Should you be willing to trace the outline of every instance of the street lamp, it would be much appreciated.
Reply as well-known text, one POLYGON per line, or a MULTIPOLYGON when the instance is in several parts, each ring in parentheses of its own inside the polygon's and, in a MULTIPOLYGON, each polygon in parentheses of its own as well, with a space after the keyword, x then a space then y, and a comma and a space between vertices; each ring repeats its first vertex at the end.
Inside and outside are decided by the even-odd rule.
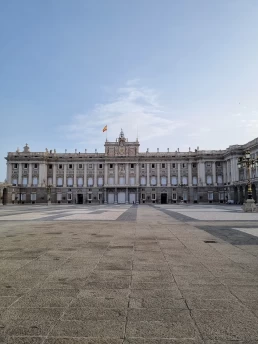
POLYGON ((252 194, 251 175, 251 169, 255 167, 258 167, 258 158, 256 159, 251 158, 251 155, 249 151, 246 151, 245 155, 244 156, 239 158, 238 160, 238 164, 237 165, 239 169, 242 168, 246 168, 247 172, 248 190, 248 197, 245 203, 244 204, 243 208, 245 212, 254 212, 256 211, 256 207, 254 199, 252 198, 252 194))

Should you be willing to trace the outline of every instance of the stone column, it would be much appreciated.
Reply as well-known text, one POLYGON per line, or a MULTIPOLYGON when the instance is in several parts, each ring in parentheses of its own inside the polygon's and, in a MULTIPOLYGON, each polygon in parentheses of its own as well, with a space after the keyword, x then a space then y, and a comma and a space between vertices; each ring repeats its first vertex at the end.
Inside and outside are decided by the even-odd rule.
POLYGON ((230 183, 231 181, 231 171, 230 160, 227 160, 227 183, 230 183))
POLYGON ((188 163, 188 186, 190 186, 191 188, 192 184, 192 163, 190 163, 192 162, 188 163))
POLYGON ((18 166, 18 185, 21 185, 22 183, 22 163, 19 163, 18 166))
POLYGON ((119 164, 115 163, 115 185, 118 185, 118 165, 119 164))
POLYGON ((146 183, 147 187, 150 187, 150 165, 151 164, 147 163, 147 179, 146 183))
POLYGON ((134 184, 139 185, 139 163, 137 163, 136 166, 136 183, 134 184))
POLYGON ((216 178, 216 162, 212 162, 212 181, 213 185, 217 185, 216 178))
POLYGON ((41 167, 43 167, 41 163, 39 165, 39 187, 42 187, 43 185, 43 168, 41 167))
POLYGON ((104 185, 107 185, 108 183, 108 165, 109 164, 105 163, 104 168, 104 185))
POLYGON ((125 199, 126 203, 127 205, 129 203, 128 196, 129 198, 128 187, 126 187, 126 201, 125 199))
POLYGON ((94 183, 93 187, 97 187, 97 163, 95 163, 94 166, 94 183))
POLYGON ((235 181, 239 181, 239 170, 237 164, 238 158, 235 157, 234 159, 234 163, 235 177, 235 181))
POLYGON ((157 163, 157 187, 160 187, 161 183, 160 176, 160 163, 157 163))
POLYGON ((105 187, 104 190, 104 204, 107 204, 107 191, 105 187))
POLYGON ((199 178, 201 179, 201 182, 203 186, 206 186, 205 171, 205 163, 203 162, 198 163, 200 164, 199 169, 200 174, 199 178))
POLYGON ((73 180, 74 178, 73 183, 73 187, 77 187, 77 165, 78 164, 74 163, 74 176, 73 180))
POLYGON ((226 183, 227 183, 227 163, 225 162, 223 162, 223 184, 226 183))
POLYGON ((55 162, 53 165, 53 187, 56 187, 56 184, 57 180, 56 182, 57 170, 57 166, 55 162))
POLYGON ((115 188, 114 199, 114 204, 117 204, 118 200, 117 197, 118 199, 117 188, 115 188))
POLYGON ((181 178, 181 165, 179 161, 178 163, 178 179, 177 183, 178 185, 182 183, 181 178))
POLYGON ((67 165, 65 162, 64 167, 64 175, 63 186, 66 187, 67 187, 67 165))
POLYGON ((126 178, 124 179, 126 179, 125 182, 126 185, 129 185, 129 163, 126 163, 126 167, 125 170, 126 174, 126 178))
POLYGON ((168 177, 167 186, 170 187, 171 185, 171 174, 170 170, 171 164, 169 163, 171 162, 167 163, 167 179, 168 177))
POLYGON ((28 182, 28 186, 31 187, 32 185, 32 181, 33 183, 32 178, 32 163, 29 163, 29 167, 28 182))
POLYGON ((87 163, 84 163, 84 182, 83 187, 87 187, 87 163))
POLYGON ((139 204, 139 190, 137 186, 136 191, 136 204, 139 204))

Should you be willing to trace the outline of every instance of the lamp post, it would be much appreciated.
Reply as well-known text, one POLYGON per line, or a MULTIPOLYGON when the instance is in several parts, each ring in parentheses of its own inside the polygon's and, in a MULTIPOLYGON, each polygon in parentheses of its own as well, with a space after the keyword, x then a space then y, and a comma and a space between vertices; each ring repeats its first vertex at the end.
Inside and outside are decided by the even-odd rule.
POLYGON ((255 166, 258 167, 258 158, 256 159, 251 158, 250 152, 248 151, 247 150, 244 156, 239 158, 238 161, 238 168, 246 168, 247 174, 248 195, 248 197, 246 201, 243 206, 244 211, 247 212, 255 212, 256 210, 255 200, 252 198, 252 194, 251 175, 251 169, 255 167, 255 166))

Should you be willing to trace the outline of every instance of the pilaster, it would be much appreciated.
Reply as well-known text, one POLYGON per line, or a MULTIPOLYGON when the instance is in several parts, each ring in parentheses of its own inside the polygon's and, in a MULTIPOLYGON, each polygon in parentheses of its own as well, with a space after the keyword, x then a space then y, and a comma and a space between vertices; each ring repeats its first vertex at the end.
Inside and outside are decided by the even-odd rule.
POLYGON ((32 163, 27 164, 29 165, 29 169, 28 180, 28 186, 30 187, 32 184, 32 163))
POLYGON ((73 187, 77 187, 77 165, 78 164, 74 163, 74 174, 73 187))
POLYGON ((64 175, 63 186, 66 187, 67 185, 67 165, 65 162, 64 167, 64 175))
POLYGON ((147 184, 146 182, 147 187, 150 187, 150 165, 151 164, 147 163, 147 184))
POLYGON ((53 165, 53 187, 56 187, 56 183, 57 171, 57 166, 55 162, 53 165))
POLYGON ((171 162, 167 163, 167 177, 168 175, 167 179, 168 177, 167 186, 170 187, 171 185, 171 174, 170 170, 171 164, 169 163, 171 162))
POLYGON ((157 186, 160 187, 160 181, 161 183, 160 176, 160 163, 157 163, 157 186))
POLYGON ((216 162, 212 162, 212 181, 213 185, 217 185, 216 178, 216 162))
POLYGON ((190 163, 192 162, 188 163, 188 185, 191 186, 192 186, 192 163, 190 163))
POLYGON ((86 187, 87 187, 87 163, 84 163, 84 182, 83 186, 86 187))
POLYGON ((93 180, 94 185, 92 186, 97 187, 97 163, 95 163, 94 166, 94 182, 93 180))
POLYGON ((22 163, 19 163, 18 166, 18 185, 21 185, 22 183, 22 163))

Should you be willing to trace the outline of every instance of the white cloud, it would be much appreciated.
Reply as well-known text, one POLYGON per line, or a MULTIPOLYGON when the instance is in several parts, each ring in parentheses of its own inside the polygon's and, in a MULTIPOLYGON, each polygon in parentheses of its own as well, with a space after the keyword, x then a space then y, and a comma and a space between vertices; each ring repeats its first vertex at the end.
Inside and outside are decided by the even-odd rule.
POLYGON ((110 141, 114 140, 119 134, 122 127, 126 136, 131 140, 135 140, 137 136, 137 130, 141 142, 151 140, 155 138, 161 139, 174 133, 179 128, 186 126, 186 122, 179 119, 173 119, 171 115, 159 104, 157 92, 149 88, 137 86, 138 80, 132 80, 127 82, 125 87, 117 89, 114 99, 109 102, 101 104, 96 104, 94 108, 86 114, 78 114, 72 117, 71 124, 61 127, 60 130, 66 135, 67 139, 71 139, 76 140, 80 145, 92 143, 97 147, 106 138, 106 134, 102 134, 102 128, 108 124, 108 130, 107 135, 110 141))

